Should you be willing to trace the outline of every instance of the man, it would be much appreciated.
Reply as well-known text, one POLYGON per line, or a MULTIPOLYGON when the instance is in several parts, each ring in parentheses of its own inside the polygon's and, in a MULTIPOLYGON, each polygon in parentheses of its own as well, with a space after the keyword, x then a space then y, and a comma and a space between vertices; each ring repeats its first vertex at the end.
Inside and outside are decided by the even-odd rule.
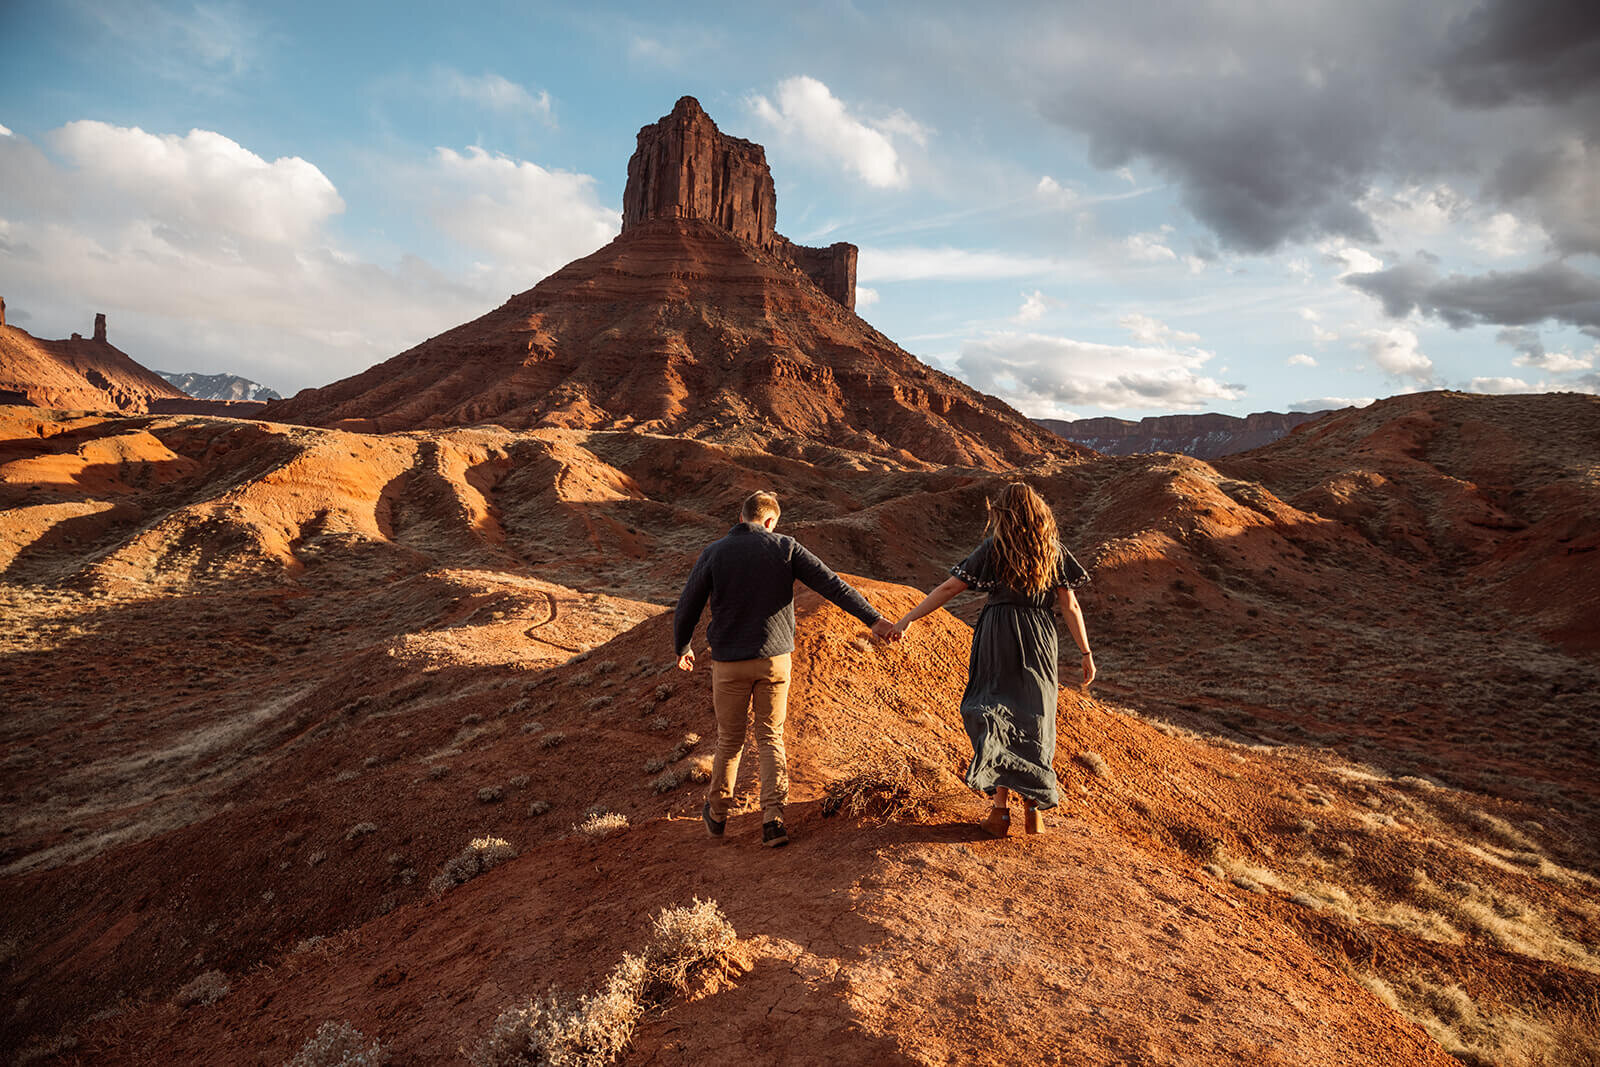
POLYGON ((788 788, 784 732, 794 636, 793 585, 796 578, 871 628, 876 637, 889 640, 899 634, 860 594, 792 538, 772 533, 781 512, 775 494, 763 491, 752 494, 742 505, 741 522, 700 554, 681 595, 675 612, 674 637, 679 669, 693 671, 695 659, 689 643, 708 599, 713 613, 707 632, 712 654, 713 698, 718 735, 703 818, 711 837, 723 836, 746 731, 746 718, 753 705, 763 816, 763 845, 776 848, 789 842, 782 816, 788 788))

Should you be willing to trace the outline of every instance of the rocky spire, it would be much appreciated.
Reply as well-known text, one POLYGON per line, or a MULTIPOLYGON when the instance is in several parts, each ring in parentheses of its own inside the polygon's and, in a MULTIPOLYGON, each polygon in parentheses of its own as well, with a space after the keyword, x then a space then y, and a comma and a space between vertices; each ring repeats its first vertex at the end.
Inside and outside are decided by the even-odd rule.
POLYGON ((623 214, 623 231, 651 218, 690 218, 713 222, 754 246, 770 252, 774 237, 775 191, 762 146, 722 134, 693 97, 683 96, 668 116, 639 130, 636 150, 629 162, 623 214))
POLYGON ((104 313, 97 313, 94 322, 94 327, 93 340, 100 343, 105 343, 107 339, 106 317, 104 313))
POLYGON ((623 232, 655 218, 689 218, 713 223, 740 239, 789 263, 849 310, 854 308, 857 247, 843 242, 822 249, 797 245, 775 232, 775 190, 762 145, 723 134, 692 96, 683 96, 668 115, 638 131, 636 152, 629 159, 623 209, 623 232))

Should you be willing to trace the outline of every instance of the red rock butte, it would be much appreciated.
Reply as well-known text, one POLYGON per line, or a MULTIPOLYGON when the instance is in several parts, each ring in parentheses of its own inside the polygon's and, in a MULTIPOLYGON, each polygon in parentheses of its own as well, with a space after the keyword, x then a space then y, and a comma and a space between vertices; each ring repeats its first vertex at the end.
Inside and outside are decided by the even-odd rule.
POLYGON ((717 224, 742 240, 793 265, 846 308, 854 311, 857 247, 842 241, 822 249, 798 245, 775 232, 776 204, 775 189, 762 145, 722 134, 693 97, 681 97, 670 114, 639 131, 637 148, 628 165, 628 180, 624 197, 623 232, 654 218, 696 218, 717 224))
POLYGON ((761 146, 722 134, 693 98, 683 97, 666 117, 641 129, 629 166, 621 234, 595 253, 573 262, 491 312, 352 377, 273 404, 263 414, 266 419, 378 432, 491 423, 514 429, 553 427, 635 430, 708 439, 799 455, 818 443, 906 462, 1014 467, 1048 455, 1076 455, 1077 450, 998 400, 923 364, 852 312, 856 248, 842 243, 823 249, 801 247, 776 232, 773 183, 761 146))

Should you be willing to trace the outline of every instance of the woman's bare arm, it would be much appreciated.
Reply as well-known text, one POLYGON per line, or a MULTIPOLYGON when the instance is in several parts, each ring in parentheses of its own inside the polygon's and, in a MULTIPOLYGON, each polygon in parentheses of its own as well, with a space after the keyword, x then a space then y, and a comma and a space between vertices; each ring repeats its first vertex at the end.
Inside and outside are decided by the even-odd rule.
POLYGON ((1081 654, 1083 670, 1083 683, 1086 687, 1095 679, 1096 671, 1081 609, 1072 590, 1065 588, 1057 589, 1058 606, 1069 633, 1081 654))
POLYGON ((922 602, 900 619, 895 625, 895 629, 903 634, 911 623, 935 611, 968 588, 968 584, 959 578, 951 577, 929 592, 922 602))

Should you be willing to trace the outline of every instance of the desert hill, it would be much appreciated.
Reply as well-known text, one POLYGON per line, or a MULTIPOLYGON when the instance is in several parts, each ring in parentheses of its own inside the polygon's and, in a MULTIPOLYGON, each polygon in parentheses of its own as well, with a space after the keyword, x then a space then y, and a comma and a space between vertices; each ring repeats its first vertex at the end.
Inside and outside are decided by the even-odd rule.
POLYGON ((955 716, 976 596, 884 649, 838 612, 803 596, 791 716, 794 846, 774 855, 753 846, 754 795, 744 792, 730 842, 708 850, 694 785, 711 734, 706 673, 672 668, 665 615, 697 551, 755 486, 776 488, 785 501, 784 526, 860 583, 891 615, 910 607, 977 540, 984 499, 1005 477, 813 442, 796 454, 627 429, 492 426, 377 434, 194 415, 110 417, 0 408, 0 689, 9 694, 0 800, 0 962, 7 1004, 0 1041, 96 1062, 283 1061, 326 1020, 345 1020, 390 1047, 398 1064, 451 1058, 472 1049, 498 1014, 550 985, 591 991, 664 905, 717 899, 740 937, 725 973, 644 1015, 629 1056, 688 1061, 743 1047, 780 1062, 1014 1062, 1070 1054, 1087 1062, 1574 1063, 1600 1048, 1600 666, 1572 608, 1583 587, 1600 400, 1418 395, 1339 415, 1238 459, 1044 457, 1024 475, 1050 498, 1095 581, 1080 591, 1104 677, 1091 694, 1064 689, 1057 766, 1067 795, 1053 834, 1031 841, 974 840, 969 822, 981 811, 959 785, 965 745, 955 716), (453 859, 475 838, 498 837, 520 854, 453 888, 453 859), (1572 601, 1505 595, 1517 575, 1548 565, 1571 584, 1572 601), (824 817, 829 794, 866 804, 824 817))
POLYGON ((108 342, 105 315, 96 315, 93 337, 87 340, 77 334, 66 340, 39 340, 18 327, 5 325, 3 304, 0 300, 0 402, 11 404, 26 403, 34 406, 99 411, 145 412, 157 400, 183 398, 185 394, 108 342))
POLYGON ((381 432, 491 423, 510 428, 626 429, 711 440, 799 457, 815 442, 909 462, 1007 468, 1053 454, 1079 453, 1004 404, 924 365, 853 313, 855 247, 803 248, 775 232, 772 181, 761 146, 723 135, 692 98, 685 98, 658 123, 642 128, 628 174, 623 231, 611 244, 563 269, 479 319, 455 328, 354 377, 272 404, 263 415, 272 420, 381 432))
POLYGON ((1296 427, 1318 418, 1327 412, 1260 412, 1241 417, 1215 413, 1154 416, 1135 421, 1104 416, 1073 420, 1035 419, 1039 425, 1074 443, 1108 455, 1160 452, 1174 452, 1209 459, 1257 448, 1278 441, 1296 427))

